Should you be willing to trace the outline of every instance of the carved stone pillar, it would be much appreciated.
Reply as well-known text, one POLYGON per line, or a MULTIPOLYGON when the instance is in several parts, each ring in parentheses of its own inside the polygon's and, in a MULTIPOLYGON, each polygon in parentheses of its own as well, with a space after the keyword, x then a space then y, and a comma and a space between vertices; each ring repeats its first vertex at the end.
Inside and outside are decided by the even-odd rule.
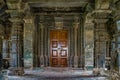
POLYGON ((11 37, 12 43, 11 41, 12 45, 12 47, 11 50, 12 48, 11 53, 11 67, 23 67, 23 25, 19 22, 16 23, 13 19, 12 33, 11 37))
POLYGON ((112 11, 111 11, 109 7, 110 7, 110 3, 111 4, 109 0, 101 1, 103 0, 95 0, 95 9, 93 14, 95 15, 93 15, 96 23, 95 28, 95 32, 94 30, 95 34, 95 40, 94 45, 95 43, 94 47, 95 45, 94 51, 95 49, 94 56, 94 65, 95 67, 99 67, 103 68, 105 66, 105 62, 106 48, 106 41, 107 43, 106 38, 107 34, 106 36, 107 32, 106 34, 107 31, 106 28, 107 30, 106 25, 107 19, 109 19, 108 15, 111 14, 112 11))
POLYGON ((95 32, 94 30, 95 34, 94 32, 95 36, 94 39, 95 37, 95 43, 94 41, 95 45, 94 44, 95 48, 93 49, 95 49, 94 54, 94 62, 95 66, 94 64, 95 67, 99 67, 103 68, 105 66, 105 62, 106 48, 106 30, 105 26, 106 28, 105 22, 106 24, 107 19, 95 19, 96 24, 95 27, 95 32))
POLYGON ((33 58, 33 57, 36 53, 35 54, 34 49, 36 49, 36 47, 33 49, 34 46, 33 45, 34 40, 37 40, 35 38, 34 31, 35 33, 34 24, 34 17, 30 17, 26 16, 24 19, 24 23, 25 21, 24 26, 24 67, 29 68, 33 67, 33 64, 37 62, 33 61, 34 58, 36 61, 36 57, 33 58))
POLYGON ((11 55, 10 53, 11 62, 10 60, 11 64, 10 62, 11 67, 23 67, 23 13, 25 9, 23 8, 25 7, 24 3, 20 0, 7 0, 6 3, 8 7, 8 10, 5 11, 10 14, 11 18, 9 19, 12 23, 11 39, 11 55))
POLYGON ((0 72, 2 68, 2 37, 0 37, 0 72))
POLYGON ((85 24, 84 31, 84 39, 85 43, 84 41, 85 47, 84 46, 85 55, 85 67, 89 67, 93 68, 94 64, 93 66, 94 60, 93 61, 94 47, 94 25, 91 21, 91 23, 85 24))

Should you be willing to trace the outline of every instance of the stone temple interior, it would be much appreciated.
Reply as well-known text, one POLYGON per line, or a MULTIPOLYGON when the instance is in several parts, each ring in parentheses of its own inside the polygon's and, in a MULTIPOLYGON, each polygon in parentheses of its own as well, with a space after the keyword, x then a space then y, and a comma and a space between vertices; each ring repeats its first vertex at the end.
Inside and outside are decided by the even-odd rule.
MULTIPOLYGON (((62 78, 61 80, 74 80, 70 77, 75 77, 75 80, 84 80, 80 79, 81 76, 85 77, 90 77, 89 80, 118 80, 120 79, 120 0, 0 0, 0 80, 6 80, 10 78, 13 78, 8 80, 17 80, 12 77, 18 77, 22 79, 18 80, 26 80, 21 78, 20 76, 25 77, 29 75, 33 75, 34 79, 30 79, 30 76, 26 79, 31 80, 59 80, 58 76, 62 78), (101 79, 102 76, 109 78, 110 79, 101 79), (51 79, 44 79, 49 76, 51 79), (66 79, 64 79, 65 75, 67 75, 66 79), (57 75, 56 79, 54 75, 57 75), (95 76, 99 77, 96 79, 95 76)), ((88 80, 87 78, 85 80, 88 80)))

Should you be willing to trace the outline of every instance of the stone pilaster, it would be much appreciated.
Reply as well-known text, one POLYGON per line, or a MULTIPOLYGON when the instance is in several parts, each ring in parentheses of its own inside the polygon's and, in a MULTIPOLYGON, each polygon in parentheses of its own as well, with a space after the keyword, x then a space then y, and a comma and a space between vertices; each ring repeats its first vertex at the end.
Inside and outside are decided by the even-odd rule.
POLYGON ((78 31, 78 29, 79 25, 78 27, 79 23, 77 22, 75 22, 73 28, 74 26, 74 45, 75 49, 74 60, 74 67, 76 67, 77 69, 78 65, 78 54, 77 50, 78 48, 77 46, 78 42, 77 44, 78 39, 77 41, 78 33, 77 35, 78 31))
POLYGON ((74 46, 73 48, 74 42, 74 29, 75 28, 71 27, 70 32, 70 51, 71 55, 69 55, 69 66, 72 67, 75 65, 73 64, 74 62, 74 46))
POLYGON ((82 16, 80 20, 80 26, 81 24, 80 28, 81 40, 81 57, 80 55, 81 61, 81 68, 84 68, 85 64, 85 59, 84 46, 84 20, 82 16))
POLYGON ((45 61, 45 66, 49 66, 48 63, 49 63, 48 50, 48 30, 47 26, 45 26, 44 33, 44 51, 45 55, 44 53, 45 61))
POLYGON ((41 47, 39 48, 41 48, 40 61, 40 65, 42 66, 46 65, 44 63, 44 25, 40 23, 41 35, 41 47))

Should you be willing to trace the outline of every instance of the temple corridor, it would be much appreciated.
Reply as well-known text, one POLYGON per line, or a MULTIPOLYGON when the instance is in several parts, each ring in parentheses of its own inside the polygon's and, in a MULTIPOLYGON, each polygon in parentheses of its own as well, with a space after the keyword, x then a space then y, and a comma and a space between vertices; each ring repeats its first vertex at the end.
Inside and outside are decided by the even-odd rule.
POLYGON ((49 77, 54 76, 50 79, 62 79, 67 75, 66 79, 73 80, 85 80, 89 79, 92 80, 119 80, 120 76, 120 0, 62 0, 0 0, 0 79, 5 78, 11 80, 16 80, 12 77, 18 77, 21 79, 26 80, 26 78, 30 78, 30 76, 34 75, 32 80, 45 79, 49 80, 49 77), (57 78, 53 75, 59 76, 57 78))

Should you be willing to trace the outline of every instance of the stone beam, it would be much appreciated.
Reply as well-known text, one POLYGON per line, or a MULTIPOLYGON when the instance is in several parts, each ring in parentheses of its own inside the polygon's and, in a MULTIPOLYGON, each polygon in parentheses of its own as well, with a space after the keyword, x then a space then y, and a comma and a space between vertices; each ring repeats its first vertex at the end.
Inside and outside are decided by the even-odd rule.
POLYGON ((88 2, 27 2, 29 3, 31 7, 85 7, 88 2), (67 4, 67 5, 66 6, 66 4, 67 4))
POLYGON ((108 10, 103 9, 101 10, 94 10, 93 13, 111 13, 112 11, 113 10, 107 9, 108 10))

